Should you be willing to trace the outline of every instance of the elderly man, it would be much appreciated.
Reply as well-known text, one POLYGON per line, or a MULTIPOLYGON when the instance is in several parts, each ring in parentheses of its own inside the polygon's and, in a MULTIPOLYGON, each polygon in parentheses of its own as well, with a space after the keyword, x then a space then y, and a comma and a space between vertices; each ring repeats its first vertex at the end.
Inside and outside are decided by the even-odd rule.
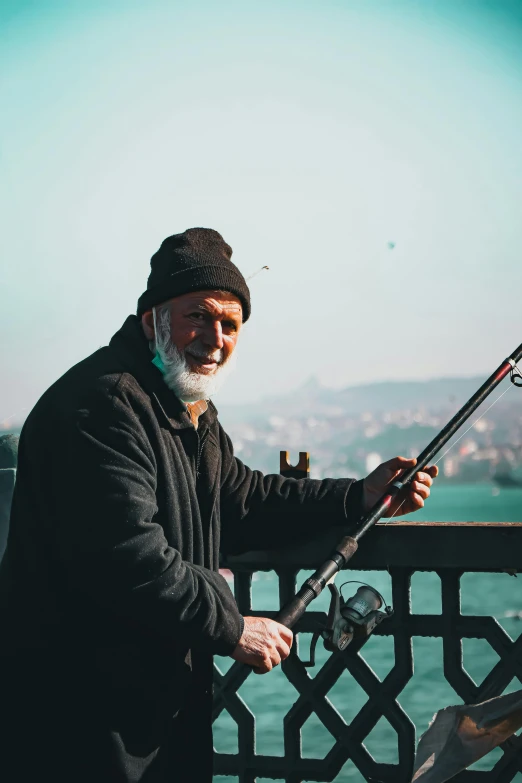
MULTIPOLYGON (((0 779, 8 783, 47 780, 57 783, 147 783, 212 780, 211 700, 213 655, 230 656, 265 674, 289 654, 293 633, 270 619, 241 617, 227 583, 218 572, 219 553, 278 547, 332 525, 353 524, 401 468, 414 463, 401 457, 384 464, 361 483, 350 480, 294 480, 250 470, 236 456, 210 399, 229 368, 243 323, 250 317, 250 294, 243 276, 231 261, 231 249, 214 230, 196 228, 167 238, 152 259, 147 289, 138 301, 137 316, 130 316, 108 344, 67 372, 44 394, 28 418, 22 432, 8 546, 0 572, 0 622, 2 627, 0 725, 0 779)), ((436 469, 423 472, 401 500, 404 513, 424 505, 436 469)))

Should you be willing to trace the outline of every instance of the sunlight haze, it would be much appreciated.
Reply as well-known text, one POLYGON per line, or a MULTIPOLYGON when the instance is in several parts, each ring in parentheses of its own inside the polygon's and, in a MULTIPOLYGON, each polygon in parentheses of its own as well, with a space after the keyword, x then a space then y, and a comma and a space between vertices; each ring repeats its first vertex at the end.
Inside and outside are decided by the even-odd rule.
POLYGON ((498 2, 276 2, 125 2, 5 3, 0 18, 1 177, 3 226, 1 237, 3 384, 0 396, 0 419, 25 415, 43 391, 73 364, 110 340, 145 289, 150 257, 165 237, 195 225, 216 228, 233 247, 233 260, 247 277, 266 264, 270 266, 251 281, 252 317, 240 342, 238 368, 217 400, 241 402, 292 389, 315 375, 324 386, 343 386, 378 380, 489 374, 521 341, 522 155, 522 10, 516 3, 498 2))

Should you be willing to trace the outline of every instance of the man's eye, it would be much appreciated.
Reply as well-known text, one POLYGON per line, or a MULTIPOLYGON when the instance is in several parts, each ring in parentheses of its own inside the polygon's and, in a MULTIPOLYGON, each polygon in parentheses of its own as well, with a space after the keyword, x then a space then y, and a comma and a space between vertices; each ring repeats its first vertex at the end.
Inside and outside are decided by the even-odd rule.
POLYGON ((235 322, 231 321, 225 321, 223 322, 222 323, 222 327, 228 331, 235 332, 237 331, 237 326, 235 322))
POLYGON ((204 315, 202 313, 198 312, 193 312, 195 313, 191 313, 189 317, 191 317, 196 319, 203 320, 204 319, 204 315))

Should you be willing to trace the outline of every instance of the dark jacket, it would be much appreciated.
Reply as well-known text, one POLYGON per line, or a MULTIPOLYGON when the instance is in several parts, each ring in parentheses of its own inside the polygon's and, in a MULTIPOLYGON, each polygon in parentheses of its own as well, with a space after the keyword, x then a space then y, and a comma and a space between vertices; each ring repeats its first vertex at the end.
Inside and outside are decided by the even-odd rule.
POLYGON ((0 468, 0 560, 1 560, 6 546, 8 531, 11 505, 16 476, 16 468, 0 468))
POLYGON ((7 691, 0 714, 10 727, 0 731, 0 780, 12 783, 30 780, 32 757, 37 758, 38 779, 108 782, 210 780, 212 752, 210 725, 212 654, 230 655, 240 638, 241 619, 231 591, 218 571, 219 553, 278 547, 326 526, 342 523, 359 513, 360 491, 349 492, 352 480, 293 480, 249 470, 236 456, 211 404, 194 429, 184 405, 169 391, 155 366, 138 320, 131 315, 109 344, 71 369, 44 394, 28 418, 22 431, 8 545, 0 570, 0 616, 3 692, 7 691))

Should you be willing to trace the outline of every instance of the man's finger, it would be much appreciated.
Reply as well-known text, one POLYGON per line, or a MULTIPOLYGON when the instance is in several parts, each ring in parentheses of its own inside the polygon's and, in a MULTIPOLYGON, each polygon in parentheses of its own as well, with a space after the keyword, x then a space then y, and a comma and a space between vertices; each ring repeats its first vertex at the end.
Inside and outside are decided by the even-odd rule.
POLYGON ((272 663, 270 657, 266 656, 261 663, 254 668, 254 672, 257 674, 264 674, 269 672, 272 668, 272 663))
POLYGON ((291 647, 293 642, 293 633, 290 629, 283 625, 278 624, 278 629, 280 636, 289 647, 291 647))
POLYGON ((431 487, 433 483, 433 479, 429 473, 420 472, 415 474, 414 481, 415 482, 431 487))
POLYGON ((433 478, 437 477, 438 473, 439 473, 439 469, 437 465, 433 465, 426 468, 424 470, 429 473, 429 475, 433 478))
POLYGON ((273 650, 270 657, 272 666, 273 667, 280 665, 282 659, 277 649, 273 650))
POLYGON ((284 660, 288 657, 290 653, 290 647, 282 640, 281 640, 277 648, 282 662, 284 660))
POLYGON ((400 456, 391 459, 384 463, 388 468, 395 471, 413 467, 416 463, 416 458, 407 458, 400 456))
POLYGON ((414 506, 416 509, 424 507, 424 500, 419 493, 413 492, 410 495, 410 500, 414 506))
POLYGON ((414 493, 419 494, 422 498, 426 499, 430 496, 430 491, 429 486, 419 481, 415 481, 411 483, 411 487, 414 493))

